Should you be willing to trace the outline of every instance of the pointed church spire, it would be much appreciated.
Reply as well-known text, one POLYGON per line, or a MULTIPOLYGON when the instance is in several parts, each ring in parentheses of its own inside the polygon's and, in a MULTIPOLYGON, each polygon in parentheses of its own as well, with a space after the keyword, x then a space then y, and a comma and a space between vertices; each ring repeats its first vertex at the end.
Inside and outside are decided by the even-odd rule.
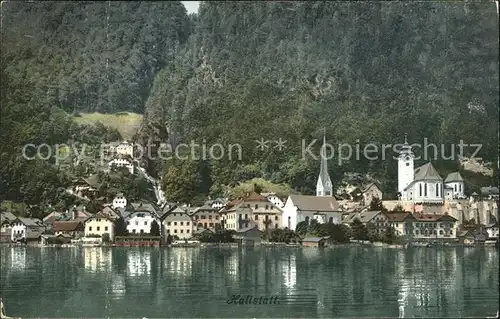
POLYGON ((316 190, 316 196, 333 196, 333 189, 332 185, 328 171, 327 163, 326 144, 326 130, 324 127, 323 132, 324 133, 323 140, 323 144, 321 148, 320 157, 320 170, 316 190))

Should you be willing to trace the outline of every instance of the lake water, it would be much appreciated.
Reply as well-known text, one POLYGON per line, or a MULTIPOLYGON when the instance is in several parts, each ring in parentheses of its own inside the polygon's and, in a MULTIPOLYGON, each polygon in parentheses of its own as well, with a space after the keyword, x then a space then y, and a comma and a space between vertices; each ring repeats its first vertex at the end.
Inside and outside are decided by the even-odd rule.
POLYGON ((499 256, 497 250, 488 248, 413 248, 408 250, 357 247, 328 249, 306 248, 261 248, 249 249, 227 248, 22 248, 1 247, 0 295, 4 297, 7 315, 24 317, 163 318, 277 318, 390 317, 446 317, 487 316, 497 312, 499 297, 499 256), (239 295, 248 303, 247 294, 257 298, 273 298, 271 304, 228 304, 233 295, 239 295))

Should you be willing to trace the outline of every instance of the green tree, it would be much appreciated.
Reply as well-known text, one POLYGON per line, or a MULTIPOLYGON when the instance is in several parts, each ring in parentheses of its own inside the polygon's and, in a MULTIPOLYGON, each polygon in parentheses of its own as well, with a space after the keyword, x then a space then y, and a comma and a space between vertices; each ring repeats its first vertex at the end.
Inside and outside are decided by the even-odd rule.
POLYGON ((103 233, 101 237, 102 238, 102 242, 105 243, 109 243, 111 241, 110 238, 110 234, 108 233, 103 233))
POLYGON ((201 178, 198 169, 197 162, 189 160, 178 160, 176 161, 170 161, 168 168, 163 178, 163 189, 165 192, 165 196, 167 201, 182 203, 190 203, 192 199, 197 196, 200 188, 201 178))
POLYGON ((388 226, 385 231, 384 233, 384 237, 383 237, 385 242, 389 244, 393 244, 396 238, 396 236, 393 228, 394 227, 388 226))
POLYGON ((153 222, 151 224, 150 234, 153 236, 160 236, 160 228, 158 222, 155 220, 153 220, 153 222))
POLYGON ((116 236, 127 236, 128 234, 127 226, 125 221, 123 217, 121 217, 116 221, 115 222, 115 232, 116 236))
POLYGON ((296 233, 301 236, 303 237, 304 236, 307 234, 309 225, 308 225, 306 221, 301 221, 303 222, 299 222, 296 226, 296 233))
POLYGON ((369 236, 368 231, 364 224, 358 219, 356 218, 350 225, 352 233, 353 239, 358 240, 368 240, 369 236))

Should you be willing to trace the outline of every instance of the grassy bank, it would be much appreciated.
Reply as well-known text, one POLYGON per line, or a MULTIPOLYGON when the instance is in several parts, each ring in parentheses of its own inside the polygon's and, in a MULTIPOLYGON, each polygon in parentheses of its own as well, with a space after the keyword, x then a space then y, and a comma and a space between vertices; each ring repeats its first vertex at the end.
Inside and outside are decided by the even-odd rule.
POLYGON ((96 122, 100 122, 104 125, 110 127, 115 128, 119 131, 123 138, 128 140, 136 133, 140 126, 143 118, 143 114, 124 112, 112 114, 92 113, 81 113, 75 117, 75 121, 81 124, 95 124, 96 122))

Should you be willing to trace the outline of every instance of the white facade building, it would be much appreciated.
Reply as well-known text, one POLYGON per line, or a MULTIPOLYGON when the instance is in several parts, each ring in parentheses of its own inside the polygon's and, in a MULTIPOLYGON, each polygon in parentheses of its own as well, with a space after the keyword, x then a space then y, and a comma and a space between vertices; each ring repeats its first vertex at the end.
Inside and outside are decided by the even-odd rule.
POLYGON ((414 157, 410 146, 405 138, 405 142, 401 150, 398 160, 398 191, 402 200, 405 201, 412 201, 415 203, 429 203, 442 204, 444 201, 445 190, 443 180, 430 162, 423 165, 413 170, 414 162, 414 157))
POLYGON ((123 142, 119 144, 115 147, 115 151, 117 155, 128 156, 133 157, 134 149, 133 144, 126 141, 123 142))
POLYGON ((128 169, 131 174, 134 174, 134 167, 132 162, 126 159, 122 158, 117 158, 112 160, 108 163, 108 164, 110 168, 114 166, 118 167, 119 168, 124 167, 128 169))
POLYGON ((282 226, 295 231, 297 224, 304 221, 308 222, 314 219, 315 220, 322 224, 326 223, 341 224, 342 222, 342 209, 334 197, 298 195, 290 195, 285 204, 283 209, 282 226))
POLYGON ((266 197, 268 201, 272 203, 274 205, 280 208, 284 208, 284 204, 282 200, 274 193, 262 193, 261 195, 266 197))
POLYGON ((113 209, 120 208, 125 208, 127 205, 127 200, 122 193, 120 193, 116 195, 116 196, 113 200, 113 201, 112 205, 113 209))
POLYGON ((152 213, 143 211, 136 211, 128 216, 126 221, 127 225, 127 230, 129 234, 151 234, 151 228, 153 221, 157 221, 160 232, 161 232, 161 223, 152 213))
POLYGON ((40 219, 32 218, 18 218, 11 222, 11 241, 16 241, 24 239, 25 240, 38 238, 43 232, 46 228, 43 223, 40 219))

